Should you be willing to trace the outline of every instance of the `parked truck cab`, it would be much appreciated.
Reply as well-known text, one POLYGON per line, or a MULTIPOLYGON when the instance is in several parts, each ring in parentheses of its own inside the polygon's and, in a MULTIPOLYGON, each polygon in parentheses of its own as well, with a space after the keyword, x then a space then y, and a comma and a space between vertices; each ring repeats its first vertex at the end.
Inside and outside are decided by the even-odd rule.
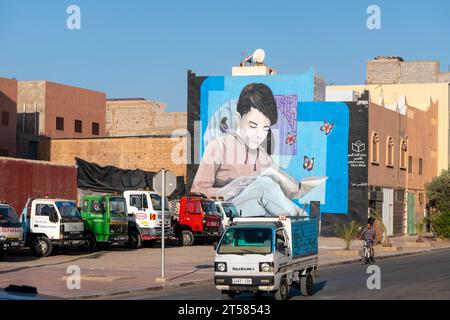
MULTIPOLYGON (((160 195, 155 192, 147 191, 130 190, 123 193, 126 200, 128 212, 129 224, 128 232, 129 238, 128 244, 129 248, 138 248, 141 244, 145 246, 150 247, 154 245, 157 239, 161 239, 162 233, 162 199, 160 195)), ((164 208, 165 214, 164 218, 165 230, 164 228, 165 237, 170 237, 174 235, 173 229, 171 225, 171 216, 167 199, 165 196, 164 201, 164 208)))
POLYGON ((71 200, 59 199, 28 199, 27 203, 20 218, 24 234, 25 245, 29 247, 36 256, 45 257, 51 254, 55 248, 64 251, 71 247, 80 246, 84 244, 84 228, 82 218, 76 206, 76 202, 71 200))
POLYGON ((9 205, 5 202, 0 202, 0 261, 3 260, 8 250, 12 248, 18 248, 23 246, 23 231, 20 222, 16 213, 12 206, 9 205))
POLYGON ((89 195, 82 198, 82 205, 81 214, 84 221, 85 234, 85 238, 87 242, 86 250, 91 251, 95 251, 99 243, 106 247, 115 244, 126 245, 128 240, 128 218, 125 198, 121 196, 105 195, 89 195))
POLYGON ((239 213, 237 209, 234 205, 234 204, 230 202, 222 201, 224 200, 219 198, 217 199, 213 199, 216 207, 217 212, 218 212, 221 217, 221 228, 222 232, 228 228, 231 224, 234 218, 235 218, 239 217, 239 213))
POLYGON ((205 196, 198 194, 182 197, 180 200, 180 207, 178 215, 178 221, 175 221, 174 231, 180 245, 187 246, 193 245, 195 239, 200 243, 201 243, 208 239, 213 239, 217 238, 221 235, 220 231, 221 219, 217 211, 213 200, 207 199, 205 196))
POLYGON ((242 292, 248 292, 256 294, 270 293, 275 295, 276 299, 284 300, 288 298, 290 285, 301 289, 304 295, 313 295, 313 275, 318 266, 318 246, 317 219, 305 217, 298 217, 278 218, 262 217, 260 218, 240 218, 234 219, 234 223, 224 233, 219 243, 215 245, 216 252, 215 261, 215 274, 214 279, 216 287, 225 299, 229 299, 242 292))

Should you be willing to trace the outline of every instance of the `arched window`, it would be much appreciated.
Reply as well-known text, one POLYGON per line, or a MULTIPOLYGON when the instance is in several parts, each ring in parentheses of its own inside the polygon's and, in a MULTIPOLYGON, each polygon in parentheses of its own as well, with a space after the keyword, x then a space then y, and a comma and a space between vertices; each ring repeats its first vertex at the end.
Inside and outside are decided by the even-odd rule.
POLYGON ((371 162, 375 164, 378 164, 379 162, 379 136, 377 132, 372 132, 371 143, 371 162))
POLYGON ((392 137, 388 137, 386 141, 386 166, 391 167, 395 166, 394 165, 394 141, 392 137))
POLYGON ((400 146, 400 169, 406 170, 406 164, 408 147, 407 146, 407 141, 403 139, 401 139, 400 146))

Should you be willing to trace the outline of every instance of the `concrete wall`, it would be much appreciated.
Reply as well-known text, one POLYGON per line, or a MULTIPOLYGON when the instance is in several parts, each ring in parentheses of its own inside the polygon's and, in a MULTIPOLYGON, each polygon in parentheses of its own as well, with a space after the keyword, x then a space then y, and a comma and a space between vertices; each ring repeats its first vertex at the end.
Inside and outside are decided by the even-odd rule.
POLYGON ((122 169, 135 169, 139 168, 146 171, 158 171, 162 168, 170 170, 177 176, 186 176, 186 137, 180 137, 172 138, 168 136, 144 136, 142 137, 135 137, 84 139, 58 139, 43 141, 40 146, 40 157, 58 164, 73 165, 75 161, 74 158, 78 157, 87 161, 96 163, 102 166, 110 165, 118 167, 122 169), (179 157, 176 159, 173 158, 173 154, 179 157))
POLYGON ((439 61, 406 61, 400 63, 400 73, 398 83, 433 83, 438 82, 439 78, 440 66, 439 61))
POLYGON ((4 78, 0 78, 0 154, 13 157, 16 155, 16 127, 17 115, 16 111, 17 107, 17 82, 18 81, 4 78), (2 121, 2 116, 3 112, 8 112, 8 124, 3 126, 2 121))
POLYGON ((64 166, 52 164, 47 162, 12 159, 8 158, 0 158, 0 200, 4 200, 11 204, 19 215, 22 210, 29 196, 36 197, 42 197, 46 196, 51 197, 77 200, 77 172, 75 166, 64 166))
POLYGON ((450 72, 446 72, 448 73, 440 73, 439 78, 439 82, 445 82, 450 83, 450 72))
POLYGON ((174 130, 181 129, 186 129, 187 123, 187 112, 164 112, 166 105, 158 101, 138 100, 107 100, 106 125, 106 135, 111 136, 149 135, 158 135, 171 134, 174 130))
POLYGON ((366 84, 379 84, 381 83, 386 84, 391 84, 398 83, 400 65, 400 61, 394 60, 372 60, 367 63, 366 70, 366 84))
POLYGON ((46 85, 46 81, 19 81, 18 84, 17 112, 18 116, 18 125, 17 130, 18 134, 45 135, 45 105, 46 85))
POLYGON ((402 61, 394 59, 381 59, 377 60, 372 60, 367 63, 366 74, 367 72, 366 81, 367 84, 381 84, 412 83, 434 83, 439 82, 440 72, 440 65, 439 61, 402 61))

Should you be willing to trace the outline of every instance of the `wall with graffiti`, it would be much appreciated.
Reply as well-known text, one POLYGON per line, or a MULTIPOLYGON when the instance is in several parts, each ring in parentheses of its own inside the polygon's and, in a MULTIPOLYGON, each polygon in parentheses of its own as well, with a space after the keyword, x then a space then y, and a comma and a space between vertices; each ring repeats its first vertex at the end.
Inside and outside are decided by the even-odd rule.
POLYGON ((356 220, 362 221, 362 217, 367 215, 367 143, 368 111, 366 102, 324 102, 314 101, 314 74, 312 69, 303 74, 267 76, 228 76, 198 77, 189 73, 188 127, 198 147, 192 146, 192 159, 194 163, 188 167, 188 186, 192 192, 201 192, 211 196, 221 196, 235 204, 243 216, 293 214, 308 212, 310 201, 320 202, 320 211, 324 214, 356 216, 356 220))

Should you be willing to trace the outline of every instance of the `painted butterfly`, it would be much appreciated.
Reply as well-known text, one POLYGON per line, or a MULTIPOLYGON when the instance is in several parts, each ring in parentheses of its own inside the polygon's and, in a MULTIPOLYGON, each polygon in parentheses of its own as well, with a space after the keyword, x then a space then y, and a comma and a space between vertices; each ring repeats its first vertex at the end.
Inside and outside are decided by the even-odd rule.
POLYGON ((323 126, 321 126, 320 130, 325 132, 326 135, 329 135, 334 127, 334 123, 329 123, 326 121, 325 120, 323 126))
POLYGON ((286 140, 286 144, 291 145, 293 145, 296 141, 296 135, 294 135, 289 132, 287 137, 286 140))
POLYGON ((309 170, 307 171, 311 171, 313 169, 314 165, 314 159, 315 159, 314 157, 310 159, 306 156, 304 156, 304 161, 303 168, 309 170))

